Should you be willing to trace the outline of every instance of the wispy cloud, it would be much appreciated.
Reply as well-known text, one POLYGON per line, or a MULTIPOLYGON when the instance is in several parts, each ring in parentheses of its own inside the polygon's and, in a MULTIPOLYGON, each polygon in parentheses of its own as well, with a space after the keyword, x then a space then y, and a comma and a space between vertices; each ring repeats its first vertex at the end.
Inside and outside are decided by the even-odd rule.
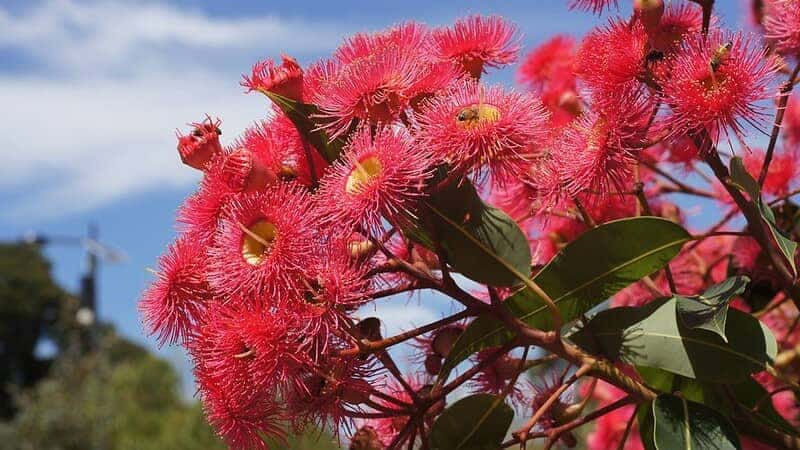
POLYGON ((195 172, 179 164, 175 151, 174 129, 189 121, 201 119, 204 113, 223 117, 224 138, 231 139, 251 122, 267 115, 267 101, 257 96, 245 96, 238 84, 238 75, 259 57, 287 52, 308 60, 327 51, 339 42, 343 32, 333 25, 269 16, 236 19, 211 17, 197 11, 188 11, 153 3, 78 3, 67 0, 53 0, 14 14, 0 7, 0 50, 25 57, 23 69, 0 73, 0 133, 5 141, 0 150, 4 170, 0 185, 4 199, 10 198, 0 215, 4 219, 44 219, 97 207, 126 196, 167 187, 184 187, 198 178, 195 172))

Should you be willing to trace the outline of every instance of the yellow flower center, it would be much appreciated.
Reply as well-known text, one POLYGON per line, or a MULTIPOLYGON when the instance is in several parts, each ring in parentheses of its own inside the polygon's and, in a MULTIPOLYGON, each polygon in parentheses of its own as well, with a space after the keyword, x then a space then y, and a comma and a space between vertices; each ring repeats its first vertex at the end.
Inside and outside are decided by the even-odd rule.
POLYGON ((267 253, 272 243, 275 239, 277 235, 277 229, 274 224, 265 220, 261 220, 245 229, 245 234, 242 246, 242 255, 246 262, 252 265, 259 265, 267 253))
POLYGON ((463 108, 456 116, 456 120, 458 125, 465 129, 472 129, 483 123, 494 123, 500 120, 501 116, 500 109, 492 105, 486 104, 477 104, 463 108))
POLYGON ((349 194, 356 194, 373 179, 380 175, 382 169, 382 165, 379 159, 375 156, 370 156, 360 161, 357 161, 354 168, 349 175, 346 181, 345 191, 349 194))

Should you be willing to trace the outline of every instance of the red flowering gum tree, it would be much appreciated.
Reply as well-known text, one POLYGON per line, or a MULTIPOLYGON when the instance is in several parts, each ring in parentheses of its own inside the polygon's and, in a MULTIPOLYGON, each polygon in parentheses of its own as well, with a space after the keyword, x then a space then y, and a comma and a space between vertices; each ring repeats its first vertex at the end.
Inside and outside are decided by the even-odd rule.
MULTIPOLYGON (((351 450, 520 448, 540 441, 546 448, 576 446, 581 435, 589 449, 675 449, 800 448, 796 395, 800 378, 800 288, 796 263, 800 208, 797 203, 800 147, 800 106, 790 96, 798 75, 800 2, 792 0, 753 1, 761 35, 722 28, 713 16, 713 0, 635 0, 630 17, 613 17, 583 38, 557 35, 520 60, 519 89, 486 84, 481 75, 521 59, 518 29, 499 17, 470 16, 442 29, 407 22, 378 33, 351 36, 329 58, 305 67, 289 56, 257 63, 242 83, 246 90, 266 95, 273 106, 272 114, 223 146, 220 120, 208 117, 177 136, 182 162, 203 172, 203 181, 179 212, 180 236, 159 261, 157 276, 140 303, 144 324, 160 343, 185 345, 191 357, 207 419, 233 449, 269 449, 269 443, 309 426, 330 428, 351 450), (380 318, 364 316, 375 300, 407 302, 402 294, 433 290, 452 298, 451 316, 387 337, 380 318), (410 361, 396 361, 388 349, 405 344, 414 353, 410 361), (703 202, 703 220, 687 221, 703 202)), ((588 12, 614 14, 618 1, 570 0, 570 7, 588 12)))

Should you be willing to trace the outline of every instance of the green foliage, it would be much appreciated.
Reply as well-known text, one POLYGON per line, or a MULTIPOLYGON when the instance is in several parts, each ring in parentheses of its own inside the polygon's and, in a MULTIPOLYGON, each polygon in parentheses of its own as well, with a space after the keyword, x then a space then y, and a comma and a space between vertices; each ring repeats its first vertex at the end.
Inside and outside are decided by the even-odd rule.
POLYGON ((746 379, 750 374, 764 370, 777 353, 777 345, 774 337, 768 328, 750 315, 737 310, 728 311, 725 333, 728 338, 727 342, 717 334, 703 329, 688 328, 678 319, 675 298, 655 300, 643 307, 620 307, 602 311, 568 338, 588 352, 606 357, 613 361, 622 361, 633 365, 658 368, 687 377, 716 382, 737 382, 746 379))
POLYGON ((727 342, 727 337, 725 333, 728 308, 730 301, 735 297, 743 293, 749 280, 747 277, 732 277, 707 289, 703 294, 693 297, 676 296, 677 302, 676 306, 678 314, 684 325, 690 328, 703 329, 716 333, 727 342))
POLYGON ((777 246, 781 251, 793 274, 797 276, 797 270, 794 256, 798 246, 797 242, 793 241, 790 236, 779 227, 776 221, 775 214, 762 199, 759 185, 747 171, 741 158, 737 156, 731 159, 730 164, 730 172, 732 181, 743 191, 747 193, 752 203, 760 213, 764 221, 767 225, 769 231, 777 246))
POLYGON ((504 402, 502 397, 486 394, 475 394, 458 401, 444 411, 431 428, 430 443, 433 450, 493 450, 498 448, 511 424, 514 417, 514 411, 504 402))
POLYGON ((34 355, 34 350, 39 340, 46 336, 53 340, 56 344, 63 344, 68 323, 62 320, 62 312, 77 305, 77 301, 69 296, 51 279, 49 262, 42 256, 37 246, 24 244, 0 244, 0 319, 0 392, 0 419, 9 417, 14 413, 11 400, 9 386, 24 387, 32 385, 46 374, 51 361, 37 359, 34 355))
MULTIPOLYGON (((625 287, 662 268, 677 254, 683 244, 691 238, 681 226, 667 220, 651 217, 641 217, 610 222, 588 231, 567 246, 532 279, 553 299, 565 321, 573 320, 625 287)), ((475 320, 460 337, 448 355, 441 372, 442 376, 446 376, 452 368, 471 354, 483 349, 504 344, 511 341, 515 335, 494 317, 484 316, 475 320)), ((532 327, 548 330, 553 328, 551 314, 542 300, 530 289, 524 287, 504 301, 504 305, 516 316, 532 327)))
POLYGON ((644 418, 640 417, 645 424, 642 435, 646 448, 685 450, 733 450, 741 448, 737 433, 732 424, 723 416, 714 410, 701 404, 690 401, 675 395, 664 394, 657 397, 651 404, 650 417, 644 418))
POLYGON ((330 140, 326 132, 322 130, 318 129, 318 125, 312 120, 314 116, 319 114, 319 111, 315 105, 303 103, 268 91, 264 92, 271 101, 281 109, 294 124, 298 130, 321 154, 326 161, 331 162, 335 161, 339 156, 342 150, 344 143, 342 139, 336 139, 330 140))
POLYGON ((515 221, 500 210, 484 203, 478 195, 473 185, 466 180, 458 184, 449 184, 432 194, 428 205, 432 213, 428 219, 427 230, 441 245, 446 260, 454 270, 475 281, 495 286, 512 286, 520 283, 520 274, 525 277, 530 276, 531 256, 528 240, 515 221))

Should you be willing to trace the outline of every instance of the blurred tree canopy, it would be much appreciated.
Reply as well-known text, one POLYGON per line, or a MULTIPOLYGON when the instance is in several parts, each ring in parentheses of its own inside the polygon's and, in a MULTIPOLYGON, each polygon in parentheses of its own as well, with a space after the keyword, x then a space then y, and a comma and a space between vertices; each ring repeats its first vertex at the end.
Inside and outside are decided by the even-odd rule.
MULTIPOLYGON (((90 352, 81 346, 81 329, 74 319, 79 302, 59 287, 50 277, 50 266, 37 247, 24 244, 0 244, 0 450, 213 450, 226 448, 209 427, 197 402, 187 402, 181 397, 179 376, 167 362, 154 356, 142 347, 118 335, 111 326, 103 325, 93 332, 95 342, 90 352), (35 348, 41 339, 48 339, 57 349, 53 358, 43 359, 35 356, 35 348)), ((293 450, 333 450, 339 448, 327 433, 312 433, 305 436, 290 439, 285 448, 293 450)))

